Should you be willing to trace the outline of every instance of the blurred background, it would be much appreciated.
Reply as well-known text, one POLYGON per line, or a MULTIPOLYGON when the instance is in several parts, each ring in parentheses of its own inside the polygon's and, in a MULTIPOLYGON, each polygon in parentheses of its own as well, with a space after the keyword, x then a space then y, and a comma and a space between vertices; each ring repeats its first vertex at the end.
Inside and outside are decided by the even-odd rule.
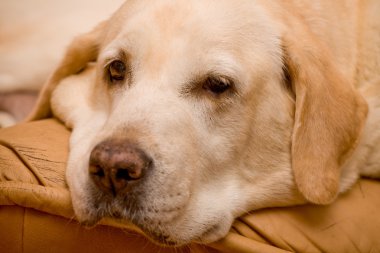
POLYGON ((32 108, 38 92, 63 55, 66 47, 75 36, 88 31, 101 21, 108 18, 125 1, 121 0, 67 0, 63 1, 53 0, 0 0, 0 127, 11 125, 23 119, 32 108))

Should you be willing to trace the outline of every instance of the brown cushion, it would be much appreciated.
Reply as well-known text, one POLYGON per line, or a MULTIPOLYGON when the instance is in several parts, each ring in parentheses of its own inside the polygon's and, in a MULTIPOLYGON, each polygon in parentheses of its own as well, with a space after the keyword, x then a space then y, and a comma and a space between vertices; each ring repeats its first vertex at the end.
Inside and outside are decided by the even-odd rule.
POLYGON ((0 239, 0 252, 38 252, 65 252, 84 251, 89 252, 215 252, 219 250, 224 252, 380 252, 380 182, 363 179, 348 193, 340 197, 334 204, 327 206, 319 206, 307 205, 295 207, 266 209, 253 212, 237 219, 230 233, 222 240, 207 246, 193 244, 181 249, 160 248, 149 242, 136 227, 128 223, 112 220, 103 220, 102 224, 92 229, 85 229, 75 222, 64 174, 68 152, 68 140, 70 132, 60 123, 55 118, 17 125, 17 126, 0 130, 0 239))

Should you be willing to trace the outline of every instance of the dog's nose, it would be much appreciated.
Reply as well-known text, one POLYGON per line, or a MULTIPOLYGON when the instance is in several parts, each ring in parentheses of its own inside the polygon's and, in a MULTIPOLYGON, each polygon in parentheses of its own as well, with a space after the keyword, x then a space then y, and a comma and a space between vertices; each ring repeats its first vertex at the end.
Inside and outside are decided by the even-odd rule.
POLYGON ((107 140, 100 143, 93 149, 90 156, 89 169, 90 177, 93 181, 102 191, 111 193, 115 195, 127 192, 130 187, 133 183, 132 182, 141 179, 153 162, 146 154, 135 145, 126 140, 110 139, 112 140, 107 140))

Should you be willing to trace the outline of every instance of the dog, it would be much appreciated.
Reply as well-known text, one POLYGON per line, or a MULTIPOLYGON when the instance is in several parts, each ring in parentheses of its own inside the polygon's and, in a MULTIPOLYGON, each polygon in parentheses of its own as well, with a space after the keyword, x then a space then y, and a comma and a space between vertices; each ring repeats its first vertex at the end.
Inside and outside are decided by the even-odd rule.
POLYGON ((306 203, 329 204, 354 184, 360 175, 372 177, 380 177, 380 71, 380 20, 377 14, 380 9, 379 1, 316 1, 206 0, 202 1, 184 0, 129 0, 109 19, 101 23, 91 31, 76 38, 68 49, 64 58, 44 87, 31 118, 36 119, 54 115, 63 121, 72 131, 66 176, 76 217, 83 224, 92 226, 105 216, 128 220, 142 229, 151 239, 160 244, 176 246, 191 242, 210 243, 225 236, 235 218, 249 211, 267 207, 298 205, 306 203))

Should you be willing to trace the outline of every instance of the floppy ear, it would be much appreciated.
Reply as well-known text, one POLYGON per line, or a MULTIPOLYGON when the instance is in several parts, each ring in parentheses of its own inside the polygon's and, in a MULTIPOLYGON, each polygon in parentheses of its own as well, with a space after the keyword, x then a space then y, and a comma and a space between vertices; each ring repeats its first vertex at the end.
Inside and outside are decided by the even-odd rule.
POLYGON ((62 79, 66 77, 77 73, 84 69, 89 62, 96 61, 101 43, 104 37, 104 33, 107 22, 103 21, 91 31, 75 38, 68 48, 64 57, 64 58, 45 84, 40 93, 36 105, 27 120, 35 120, 45 118, 51 116, 51 112, 50 99, 53 91, 62 79))
POLYGON ((299 190, 308 201, 318 204, 327 204, 333 201, 338 194, 341 168, 356 146, 367 115, 367 104, 361 96, 338 70, 327 48, 313 37, 310 32, 303 30, 302 34, 293 34, 296 28, 292 27, 292 31, 284 35, 284 45, 285 63, 296 98, 295 121, 292 139, 292 166, 296 184, 299 190))

